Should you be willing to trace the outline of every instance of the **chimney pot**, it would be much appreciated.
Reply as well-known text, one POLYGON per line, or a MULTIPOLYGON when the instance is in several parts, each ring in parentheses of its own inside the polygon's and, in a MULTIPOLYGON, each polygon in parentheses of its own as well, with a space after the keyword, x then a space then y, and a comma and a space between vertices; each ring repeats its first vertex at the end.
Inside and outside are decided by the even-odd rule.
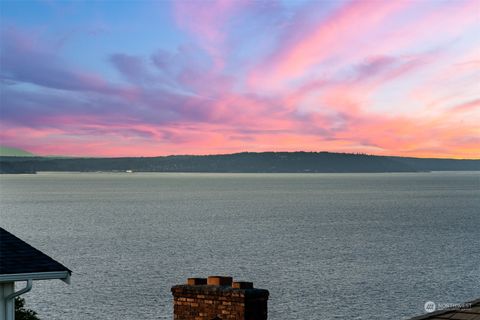
POLYGON ((207 284, 209 285, 222 286, 231 286, 232 284, 232 277, 222 276, 209 276, 207 280, 207 284))
POLYGON ((232 285, 232 288, 241 289, 253 289, 253 282, 238 281, 234 281, 232 285))
POLYGON ((187 281, 187 285, 206 285, 207 283, 207 279, 205 278, 188 278, 187 281))

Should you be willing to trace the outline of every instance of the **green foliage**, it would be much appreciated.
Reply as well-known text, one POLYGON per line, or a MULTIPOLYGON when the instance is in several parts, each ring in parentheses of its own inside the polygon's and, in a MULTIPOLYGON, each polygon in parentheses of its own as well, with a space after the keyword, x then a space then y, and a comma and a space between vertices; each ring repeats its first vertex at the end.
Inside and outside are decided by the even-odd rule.
POLYGON ((35 311, 25 308, 25 299, 19 297, 15 297, 15 319, 18 320, 39 320, 41 319, 37 317, 37 313, 35 311))
POLYGON ((14 148, 3 146, 0 145, 0 155, 3 156, 25 157, 30 157, 34 156, 33 154, 24 150, 14 148))

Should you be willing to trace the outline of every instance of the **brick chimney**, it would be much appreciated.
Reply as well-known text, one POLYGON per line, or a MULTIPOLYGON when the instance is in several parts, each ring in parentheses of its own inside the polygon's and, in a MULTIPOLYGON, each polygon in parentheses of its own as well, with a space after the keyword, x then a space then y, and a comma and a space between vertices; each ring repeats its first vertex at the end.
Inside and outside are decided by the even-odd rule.
POLYGON ((211 276, 207 279, 203 278, 189 278, 186 284, 173 286, 171 289, 174 299, 174 320, 267 320, 267 302, 269 294, 268 290, 253 288, 253 282, 232 282, 232 277, 216 276, 211 276))

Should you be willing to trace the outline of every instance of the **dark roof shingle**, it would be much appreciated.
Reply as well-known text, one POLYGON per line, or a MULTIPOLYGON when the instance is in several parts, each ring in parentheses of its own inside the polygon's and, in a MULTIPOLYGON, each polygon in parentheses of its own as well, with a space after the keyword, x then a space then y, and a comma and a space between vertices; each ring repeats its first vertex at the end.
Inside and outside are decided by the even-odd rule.
POLYGON ((71 272, 68 268, 22 240, 18 238, 4 229, 0 227, 0 275, 9 274, 34 273, 61 271, 66 271, 71 272))

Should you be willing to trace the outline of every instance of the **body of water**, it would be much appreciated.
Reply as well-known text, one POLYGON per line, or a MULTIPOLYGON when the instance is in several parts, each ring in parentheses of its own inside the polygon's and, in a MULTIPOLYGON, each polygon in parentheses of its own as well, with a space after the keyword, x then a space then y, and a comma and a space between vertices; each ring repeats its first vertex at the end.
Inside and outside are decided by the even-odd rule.
POLYGON ((35 282, 32 291, 24 296, 28 306, 36 310, 43 319, 100 319, 111 320, 172 319, 172 299, 170 287, 194 276, 229 275, 238 280, 253 281, 256 287, 270 290, 269 319, 285 320, 360 319, 370 320, 401 319, 424 313, 424 303, 429 300, 439 303, 459 303, 480 297, 480 174, 471 172, 436 172, 432 173, 370 174, 224 174, 126 173, 42 173, 35 175, 0 175, 0 225, 73 270, 71 286, 57 280, 35 282))

